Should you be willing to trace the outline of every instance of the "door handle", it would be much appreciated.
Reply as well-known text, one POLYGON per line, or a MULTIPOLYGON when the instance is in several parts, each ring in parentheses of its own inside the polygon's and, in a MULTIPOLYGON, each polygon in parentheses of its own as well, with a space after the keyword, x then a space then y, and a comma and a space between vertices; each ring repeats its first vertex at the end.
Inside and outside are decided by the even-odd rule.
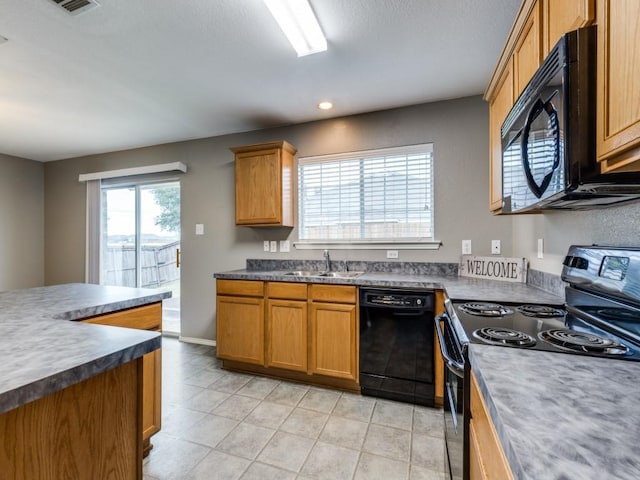
POLYGON ((180 249, 178 248, 176 248, 176 268, 179 268, 180 266, 180 249))

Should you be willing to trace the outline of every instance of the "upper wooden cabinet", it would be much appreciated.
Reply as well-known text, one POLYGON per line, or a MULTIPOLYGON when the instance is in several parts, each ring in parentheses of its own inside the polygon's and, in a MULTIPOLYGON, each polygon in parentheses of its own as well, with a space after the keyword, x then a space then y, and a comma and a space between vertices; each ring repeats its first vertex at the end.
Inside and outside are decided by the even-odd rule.
POLYGON ((543 59, 542 44, 542 26, 541 22, 542 8, 541 0, 536 2, 529 14, 518 37, 513 54, 513 69, 515 92, 515 97, 520 95, 529 81, 537 70, 543 59))
POLYGON ((293 158, 297 151, 294 147, 285 141, 276 142, 231 148, 235 155, 235 197, 236 207, 235 211, 236 225, 245 226, 293 226, 293 158))
POLYGON ((597 119, 597 155, 602 167, 602 172, 621 171, 640 171, 640 2, 636 0, 598 0, 597 17, 598 26, 597 119))
POLYGON ((542 26, 543 24, 543 53, 545 57, 564 33, 592 24, 595 18, 595 0, 544 0, 542 26))

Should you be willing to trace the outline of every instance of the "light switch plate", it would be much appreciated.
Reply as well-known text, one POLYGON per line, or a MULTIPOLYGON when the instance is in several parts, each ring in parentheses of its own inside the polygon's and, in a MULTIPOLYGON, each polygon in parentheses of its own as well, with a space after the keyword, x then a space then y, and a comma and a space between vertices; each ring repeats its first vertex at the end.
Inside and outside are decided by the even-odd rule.
POLYGON ((269 252, 270 250, 270 242, 267 240, 266 239, 263 243, 263 248, 264 252, 269 252))
POLYGON ((195 227, 195 235, 204 235, 204 224, 196 224, 195 227))
POLYGON ((470 240, 462 240, 462 254, 465 255, 471 255, 472 253, 472 241, 470 240))
POLYGON ((398 250, 387 250, 386 255, 387 259, 397 259, 399 255, 398 254, 398 250))
POLYGON ((281 240, 280 243, 280 251, 284 253, 286 253, 290 251, 290 244, 288 240, 281 240))
POLYGON ((537 240, 537 258, 539 259, 543 259, 544 257, 544 243, 542 238, 541 238, 537 240))
POLYGON ((277 241, 270 241, 270 252, 274 253, 277 252, 277 241))
POLYGON ((501 252, 501 241, 499 240, 492 240, 491 243, 491 254, 495 255, 499 255, 501 252))

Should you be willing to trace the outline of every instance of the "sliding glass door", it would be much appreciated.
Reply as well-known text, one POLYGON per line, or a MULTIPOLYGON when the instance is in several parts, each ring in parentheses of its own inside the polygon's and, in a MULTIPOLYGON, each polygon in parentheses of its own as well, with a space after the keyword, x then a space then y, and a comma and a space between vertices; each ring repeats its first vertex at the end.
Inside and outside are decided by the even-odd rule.
POLYGON ((101 249, 100 278, 103 285, 170 289, 173 293, 172 299, 165 301, 163 315, 163 330, 172 333, 179 333, 180 327, 179 305, 180 299, 180 272, 179 265, 180 243, 180 182, 172 181, 162 183, 102 186, 101 217, 101 249))

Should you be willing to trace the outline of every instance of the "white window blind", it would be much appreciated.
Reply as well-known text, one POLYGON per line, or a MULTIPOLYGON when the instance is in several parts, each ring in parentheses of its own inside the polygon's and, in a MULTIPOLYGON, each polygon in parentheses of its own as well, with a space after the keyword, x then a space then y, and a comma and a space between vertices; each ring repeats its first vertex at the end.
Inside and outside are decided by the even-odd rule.
POLYGON ((431 144, 409 146, 322 156, 301 158, 298 163, 299 235, 301 241, 432 241, 434 237, 433 196, 433 148, 431 144))

